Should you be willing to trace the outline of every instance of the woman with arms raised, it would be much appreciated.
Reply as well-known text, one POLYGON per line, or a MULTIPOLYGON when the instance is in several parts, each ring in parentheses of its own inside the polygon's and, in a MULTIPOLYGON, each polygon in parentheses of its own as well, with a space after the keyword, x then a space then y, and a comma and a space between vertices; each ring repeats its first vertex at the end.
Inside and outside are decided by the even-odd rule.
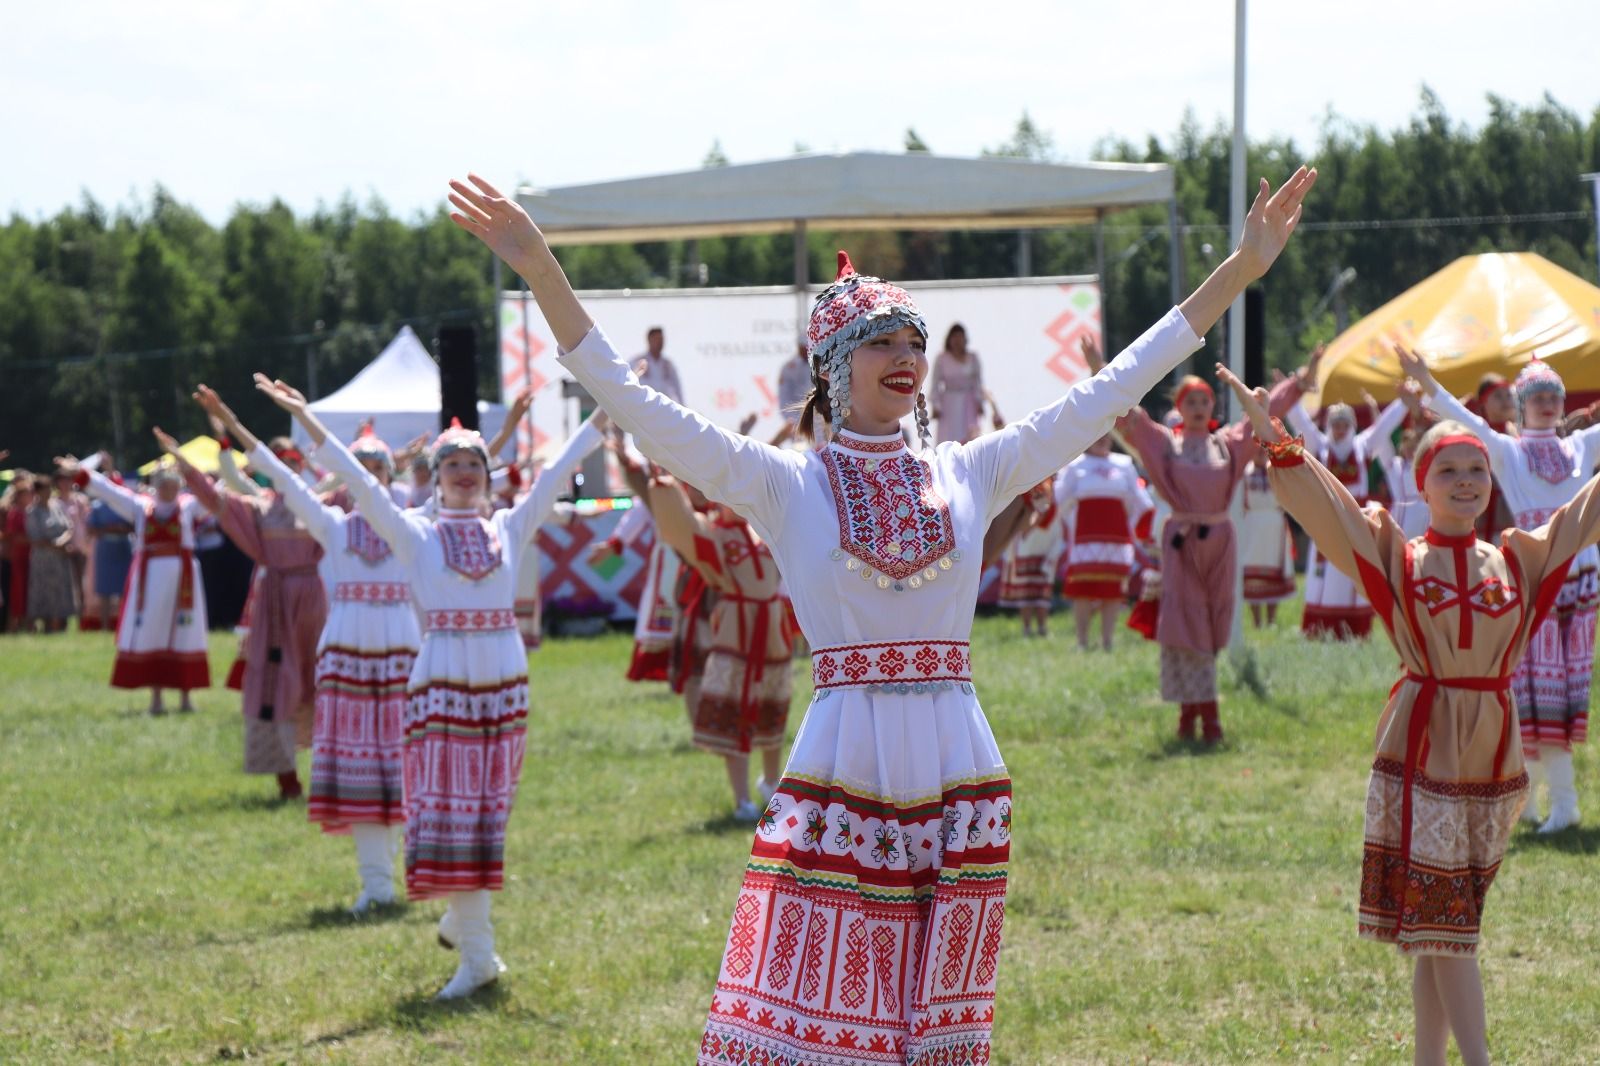
POLYGON ((604 416, 597 411, 515 507, 485 516, 489 492, 489 452, 481 435, 454 425, 435 440, 429 462, 438 493, 437 514, 401 510, 380 480, 320 424, 296 389, 257 374, 257 387, 296 418, 316 445, 318 462, 344 479, 360 512, 395 554, 426 625, 410 676, 403 716, 407 893, 411 900, 445 897, 450 904, 439 926, 440 941, 461 951, 459 967, 438 998, 458 999, 497 979, 504 968, 495 951, 489 893, 502 889, 505 832, 522 767, 529 700, 526 652, 514 618, 515 578, 519 562, 572 470, 600 443, 604 416))
POLYGON ((814 697, 778 787, 757 827, 700 1049, 701 1063, 970 1061, 988 1057, 1012 813, 1009 777, 972 686, 968 648, 986 527, 1008 503, 1070 461, 1195 348, 1229 303, 1270 266, 1293 230, 1315 173, 1300 170, 1275 196, 1262 184, 1238 250, 1190 297, 1099 374, 1021 421, 972 441, 913 453, 901 435, 901 421, 915 411, 926 449, 928 412, 919 395, 928 373, 925 322, 905 290, 856 273, 841 252, 839 277, 816 301, 808 332, 814 391, 799 426, 810 434, 819 410, 830 422, 832 442, 807 454, 780 450, 721 429, 638 382, 575 296, 539 230, 519 205, 480 179, 452 183, 453 220, 480 238, 526 279, 563 352, 562 362, 654 460, 746 518, 774 554, 813 654, 814 697))

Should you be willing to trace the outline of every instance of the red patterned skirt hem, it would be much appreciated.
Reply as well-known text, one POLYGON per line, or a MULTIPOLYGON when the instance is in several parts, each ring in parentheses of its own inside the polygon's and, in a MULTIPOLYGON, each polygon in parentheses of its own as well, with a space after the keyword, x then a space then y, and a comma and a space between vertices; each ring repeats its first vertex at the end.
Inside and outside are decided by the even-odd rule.
POLYGON ((669 680, 671 648, 663 648, 646 650, 636 642, 633 651, 626 678, 631 681, 654 681, 665 682, 669 680))
POLYGON ((1364 639, 1370 635, 1374 615, 1371 607, 1351 608, 1326 608, 1307 605, 1304 610, 1301 627, 1303 634, 1309 637, 1325 637, 1336 640, 1364 639))
POLYGON ((208 659, 204 652, 155 651, 151 652, 119 652, 116 657, 110 684, 113 688, 137 689, 158 687, 185 690, 205 689, 211 685, 208 659))
POLYGON ((1126 599, 1126 576, 1110 577, 1102 575, 1090 574, 1076 576, 1069 574, 1062 589, 1064 597, 1074 600, 1122 601, 1126 599))

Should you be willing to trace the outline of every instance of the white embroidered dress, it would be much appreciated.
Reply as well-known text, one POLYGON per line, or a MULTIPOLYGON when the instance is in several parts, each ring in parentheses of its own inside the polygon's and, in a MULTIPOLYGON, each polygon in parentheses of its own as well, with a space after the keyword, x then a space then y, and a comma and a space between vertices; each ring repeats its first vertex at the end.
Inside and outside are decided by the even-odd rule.
MULTIPOLYGON (((1537 744, 1568 748, 1586 740, 1596 632, 1596 609, 1600 602, 1600 550, 1588 545, 1574 557, 1553 609, 1529 641, 1527 651, 1515 670, 1512 683, 1526 754, 1537 759, 1537 744)), ((1438 388, 1425 402, 1444 417, 1464 423, 1484 442, 1489 452, 1492 469, 1518 529, 1531 531, 1545 524, 1559 507, 1574 499, 1600 462, 1600 424, 1562 438, 1553 430, 1522 429, 1517 437, 1498 432, 1444 390, 1438 388)))
MULTIPOLYGON (((1291 408, 1288 420, 1294 432, 1304 437, 1306 450, 1318 458, 1363 506, 1369 497, 1368 468, 1379 438, 1390 435, 1402 422, 1407 409, 1400 400, 1392 401, 1366 430, 1349 435, 1337 442, 1322 433, 1299 402, 1291 408)), ((1309 636, 1330 636, 1338 639, 1369 634, 1373 615, 1371 606, 1351 578, 1325 563, 1313 542, 1308 549, 1302 630, 1309 636)))
POLYGON ((1056 476, 1055 497, 1062 510, 1062 527, 1067 530, 1067 564, 1064 593, 1068 599, 1122 600, 1135 564, 1135 529, 1156 504, 1140 480, 1132 458, 1113 452, 1105 456, 1079 455, 1056 476))
POLYGON ((513 613, 517 565, 573 469, 600 443, 601 434, 586 422, 517 505, 484 518, 476 511, 438 509, 436 517, 399 509, 384 487, 331 435, 318 450, 318 461, 345 479, 363 516, 394 551, 425 621, 421 644, 408 684, 404 732, 407 893, 412 900, 503 887, 504 836, 523 761, 528 706, 527 655, 513 613))
POLYGON ((1101 435, 1200 342, 1175 309, 1102 372, 1026 419, 965 445, 945 444, 919 457, 898 436, 875 438, 846 433, 823 450, 797 454, 730 433, 640 384, 597 327, 560 360, 649 456, 747 518, 771 548, 787 583, 801 630, 813 647, 814 695, 780 783, 758 826, 733 918, 700 1051, 700 1063, 915 1063, 975 1061, 988 1056, 1012 821, 1009 777, 971 683, 968 642, 978 592, 984 531, 1004 505, 1058 469, 1101 435))
POLYGON ((291 512, 324 549, 319 571, 327 588, 330 607, 317 647, 309 818, 331 833, 347 833, 351 824, 399 825, 404 821, 402 721, 407 685, 421 639, 404 566, 361 513, 326 505, 264 445, 259 442, 249 455, 254 466, 269 478, 291 512))

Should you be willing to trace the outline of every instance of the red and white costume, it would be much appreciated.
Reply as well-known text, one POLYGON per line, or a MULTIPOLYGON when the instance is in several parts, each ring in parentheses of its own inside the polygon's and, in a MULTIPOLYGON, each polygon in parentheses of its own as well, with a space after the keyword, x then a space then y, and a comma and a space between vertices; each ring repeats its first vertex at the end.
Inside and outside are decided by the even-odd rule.
POLYGON ((1148 539, 1149 526, 1154 517, 1155 503, 1141 481, 1130 456, 1113 453, 1103 457, 1086 454, 1078 456, 1058 474, 1054 492, 1065 522, 1070 523, 1064 593, 1068 599, 1121 600, 1126 596, 1127 582, 1134 570, 1136 539, 1148 539))
POLYGON ((344 478, 370 526, 390 545, 426 623, 407 687, 404 733, 407 895, 414 900, 502 888, 505 829, 515 797, 523 759, 528 708, 527 655, 513 615, 517 566, 540 524, 549 516, 568 474, 600 443, 600 434, 588 422, 513 508, 484 517, 477 511, 438 509, 436 517, 400 509, 380 483, 332 436, 318 448, 318 461, 344 478))
MULTIPOLYGON (((1306 447, 1346 488, 1360 504, 1366 505, 1369 496, 1368 469, 1379 437, 1386 437, 1403 422, 1407 410, 1401 400, 1392 401, 1368 429, 1350 433, 1337 443, 1319 429, 1299 402, 1289 411, 1288 420, 1295 433, 1303 437, 1306 447)), ((1355 583, 1336 569, 1327 566, 1313 542, 1308 551, 1302 633, 1345 640, 1369 635, 1374 611, 1355 583)))
POLYGON ((1253 461, 1246 469, 1241 484, 1243 514, 1239 529, 1239 557, 1242 570, 1242 590, 1245 601, 1252 604, 1278 603, 1291 597, 1296 590, 1292 541, 1286 515, 1270 487, 1266 463, 1253 461))
MULTIPOLYGON (((1574 557, 1550 615, 1534 633, 1512 679, 1525 751, 1531 759, 1540 759, 1539 745, 1570 753, 1572 744, 1586 741, 1595 643, 1596 609, 1600 591, 1597 580, 1600 552, 1588 545, 1574 557)), ((1522 429, 1519 436, 1503 435, 1441 388, 1425 401, 1443 417, 1465 423, 1487 446, 1494 474, 1519 530, 1531 531, 1545 524, 1557 508, 1572 500, 1587 482, 1600 459, 1600 424, 1562 438, 1553 430, 1522 429)))
POLYGON ((84 470, 81 476, 88 494, 104 502, 134 527, 134 551, 117 630, 117 652, 110 685, 119 688, 172 688, 185 691, 210 687, 206 640, 207 618, 199 564, 195 556, 194 524, 200 507, 192 496, 182 494, 171 504, 162 504, 153 497, 140 495, 92 471, 84 470))
POLYGON ((327 589, 330 608, 317 645, 309 818, 329 833, 348 833, 353 825, 395 826, 404 823, 401 722, 406 686, 421 641, 406 574, 398 558, 362 514, 323 504, 295 474, 259 442, 249 456, 255 468, 270 478, 289 509, 324 550, 320 567, 327 589))
MULTIPOLYGON (((780 782, 759 823, 737 900, 697 1061, 703 1064, 803 1063, 862 1064, 988 1061, 1004 913, 1012 812, 1010 779, 973 687, 968 642, 979 585, 983 536, 995 514, 1089 445, 1200 342, 1174 310, 1101 373, 1020 422, 972 441, 912 454, 900 433, 878 438, 841 431, 826 448, 802 453, 774 448, 726 431, 642 385, 597 327, 560 360, 650 457, 748 519, 786 574, 798 621, 813 650, 814 696, 780 782)), ((864 278, 855 315, 825 291, 818 307, 842 310, 833 327, 858 340, 884 319, 864 322, 873 282, 900 306, 911 304, 904 291, 864 278)))
MULTIPOLYGON (((637 608, 632 657, 626 677, 633 681, 667 681, 678 620, 677 586, 682 563, 677 554, 665 546, 658 537, 654 537, 647 556, 646 579, 637 608)), ((637 502, 619 522, 611 538, 617 550, 654 531, 653 520, 648 508, 637 502)))
POLYGON ((1055 564, 1064 542, 1059 522, 1059 508, 1054 499, 1052 480, 1048 479, 1025 494, 1025 524, 1008 548, 1004 559, 998 605, 1005 608, 1041 607, 1049 609, 1053 604, 1055 564))

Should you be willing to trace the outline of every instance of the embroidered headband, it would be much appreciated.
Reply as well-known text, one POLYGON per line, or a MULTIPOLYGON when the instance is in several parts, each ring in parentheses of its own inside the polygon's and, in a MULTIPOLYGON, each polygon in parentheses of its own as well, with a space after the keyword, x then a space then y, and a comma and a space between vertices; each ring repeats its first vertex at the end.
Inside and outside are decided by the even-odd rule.
POLYGON ((925 321, 908 292, 881 279, 856 273, 846 251, 838 252, 838 273, 835 281, 818 295, 812 310, 807 331, 808 350, 813 376, 828 372, 831 426, 836 435, 844 426, 850 392, 850 355, 856 348, 874 338, 911 325, 926 342, 928 331, 925 321))
POLYGON ((458 418, 452 418, 450 427, 446 429, 436 438, 430 450, 429 463, 431 469, 435 470, 445 457, 456 452, 467 451, 477 455, 482 461, 487 471, 490 464, 485 440, 477 431, 465 429, 460 423, 458 418))
POLYGON ((1490 396, 1502 390, 1510 389, 1512 384, 1499 374, 1487 374, 1481 381, 1477 391, 1477 398, 1480 404, 1485 403, 1490 396))
POLYGON ((1417 461, 1415 467, 1415 477, 1417 489, 1421 491, 1429 469, 1436 456, 1443 448, 1455 445, 1471 445, 1482 453, 1487 462, 1488 452, 1486 446, 1477 436, 1470 434, 1447 434, 1437 439, 1417 461))
POLYGON ((1202 379, 1193 379, 1185 382, 1178 390, 1174 397, 1173 404, 1174 408, 1180 407, 1188 394, 1195 392, 1202 392, 1215 401, 1215 393, 1211 386, 1202 379))
POLYGON ((1525 366, 1516 378, 1514 389, 1519 408, 1525 404, 1528 397, 1537 393, 1548 392, 1564 397, 1566 390, 1560 376, 1544 362, 1536 360, 1525 366))
POLYGON ((1350 405, 1343 403, 1334 403, 1327 408, 1325 422, 1330 425, 1337 421, 1345 422, 1353 427, 1357 422, 1354 410, 1350 405))
POLYGON ((276 458, 285 463, 293 461, 305 464, 305 455, 296 447, 291 445, 286 447, 281 446, 272 450, 276 458))

